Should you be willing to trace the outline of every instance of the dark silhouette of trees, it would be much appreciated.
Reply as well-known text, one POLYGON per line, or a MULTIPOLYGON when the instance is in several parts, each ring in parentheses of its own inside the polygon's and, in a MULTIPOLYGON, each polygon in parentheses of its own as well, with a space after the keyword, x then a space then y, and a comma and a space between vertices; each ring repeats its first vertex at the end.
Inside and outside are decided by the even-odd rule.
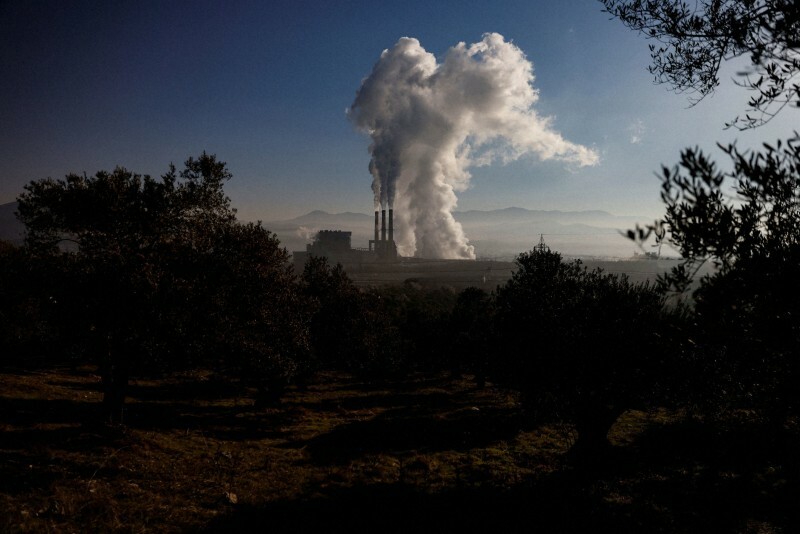
POLYGON ((741 151, 734 145, 721 148, 732 161, 732 170, 723 172, 699 150, 684 150, 679 166, 663 169, 662 198, 666 206, 666 213, 661 225, 670 232, 673 244, 678 247, 684 259, 678 267, 661 280, 664 287, 685 292, 699 266, 712 261, 715 271, 702 278, 693 293, 703 349, 717 362, 716 373, 725 384, 726 397, 734 403, 767 406, 777 415, 800 408, 796 384, 800 371, 800 305, 794 288, 800 275, 800 137, 784 143, 765 144, 763 152, 741 151))
POLYGON ((49 344, 56 336, 54 331, 55 323, 47 319, 53 314, 58 305, 55 301, 44 298, 48 295, 47 286, 53 279, 52 273, 46 271, 47 264, 33 262, 25 249, 8 242, 0 240, 0 346, 2 350, 0 365, 20 365, 24 363, 30 366, 41 361, 41 353, 47 350, 49 344))
POLYGON ((71 322, 70 342, 85 357, 101 366, 106 413, 114 420, 120 417, 130 374, 230 358, 265 390, 276 390, 296 373, 309 344, 286 253, 275 237, 258 224, 240 225, 222 187, 231 177, 224 163, 204 153, 198 159, 189 158, 179 173, 173 165, 159 180, 120 168, 90 176, 70 175, 62 180, 45 179, 29 183, 19 199, 18 216, 27 228, 26 247, 37 261, 58 263, 58 284, 49 298, 62 303, 71 322))
POLYGON ((474 373, 476 384, 480 387, 484 387, 491 362, 495 356, 495 349, 497 345, 494 326, 495 310, 493 296, 479 288, 469 287, 459 293, 451 314, 451 334, 453 338, 451 350, 451 367, 456 374, 465 371, 474 373))
MULTIPOLYGON (((724 173, 699 149, 684 149, 679 165, 662 170, 662 199, 667 207, 665 217, 651 226, 630 231, 629 238, 642 241, 655 232, 659 239, 672 241, 685 259, 661 281, 663 288, 687 292, 701 264, 712 261, 717 271, 697 281, 693 293, 696 330, 688 335, 694 341, 708 399, 716 410, 730 405, 766 408, 778 421, 789 411, 797 411, 796 379, 800 321, 794 287, 798 272, 798 238, 800 234, 798 134, 773 146, 765 143, 762 151, 740 151, 734 144, 721 148, 732 161, 732 170, 724 173)), ((720 63, 740 56, 749 59, 749 67, 737 83, 753 91, 747 114, 729 123, 741 129, 762 125, 787 107, 800 107, 800 5, 794 0, 702 0, 692 3, 669 0, 602 0, 606 10, 632 28, 661 43, 651 47, 653 62, 651 69, 658 81, 669 83, 678 90, 693 90, 701 97, 712 92, 718 84, 720 63)))
POLYGON ((375 292, 391 323, 397 330, 402 358, 402 364, 407 369, 435 371, 445 369, 451 365, 452 340, 450 334, 450 318, 456 299, 456 293, 452 288, 442 287, 427 287, 414 280, 406 280, 402 285, 382 287, 375 292))
POLYGON ((666 369, 665 355, 668 350, 658 332, 663 314, 663 297, 651 286, 632 284, 624 277, 604 273, 598 269, 589 271, 578 261, 564 262, 558 253, 538 248, 517 257, 517 268, 511 279, 496 291, 496 327, 501 349, 497 355, 493 375, 498 379, 519 389, 528 408, 540 419, 574 423, 579 436, 572 452, 580 457, 591 458, 600 455, 608 445, 607 434, 611 426, 626 409, 654 404, 666 369))
POLYGON ((364 293, 355 286, 339 263, 332 267, 325 257, 310 256, 307 261, 300 279, 301 292, 310 300, 313 311, 310 331, 317 364, 323 368, 349 371, 362 375, 378 375, 392 370, 399 355, 396 329, 391 324, 380 299, 373 293, 364 293))
MULTIPOLYGON (((195 275, 203 291, 191 290, 195 301, 192 309, 213 311, 211 315, 205 315, 189 329, 196 344, 193 352, 212 364, 220 360, 238 369, 244 381, 258 388, 258 406, 275 403, 291 383, 310 374, 314 369, 309 328, 311 309, 307 300, 298 289, 294 272, 285 249, 281 247, 276 236, 263 228, 260 223, 236 224, 225 225, 214 237, 211 249, 197 258, 195 275), (202 326, 203 336, 197 335, 198 326, 202 326)), ((189 320, 197 321, 197 317, 189 316, 189 320)))
POLYGON ((800 103, 800 6, 796 0, 697 0, 693 2, 678 0, 601 0, 607 12, 618 18, 627 26, 656 41, 650 48, 653 62, 649 69, 657 82, 669 84, 675 91, 692 93, 696 101, 713 92, 720 82, 719 71, 723 62, 742 57, 749 59, 749 66, 739 76, 737 83, 754 93, 748 102, 748 110, 743 118, 737 117, 726 125, 741 129, 754 128, 767 122, 787 106, 798 107, 800 103))

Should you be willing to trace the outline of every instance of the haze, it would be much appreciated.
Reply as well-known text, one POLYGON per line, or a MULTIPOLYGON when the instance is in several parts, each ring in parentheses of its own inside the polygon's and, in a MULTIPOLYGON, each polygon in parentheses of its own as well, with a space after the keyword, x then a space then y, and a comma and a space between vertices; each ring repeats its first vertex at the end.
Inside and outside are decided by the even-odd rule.
MULTIPOLYGON (((755 133, 723 131, 724 120, 739 113, 749 95, 728 82, 713 96, 689 110, 686 98, 651 83, 647 42, 601 12, 599 2, 586 0, 559 3, 525 0, 497 4, 455 2, 351 3, 309 2, 163 3, 3 2, 0 11, 0 204, 12 202, 29 180, 122 167, 144 173, 161 175, 169 164, 207 150, 227 162, 235 178, 226 187, 243 220, 285 221, 311 211, 371 213, 374 205, 369 146, 372 141, 345 112, 382 55, 400 42, 412 43, 440 64, 462 46, 462 53, 493 32, 531 68, 534 79, 527 108, 558 138, 597 157, 590 165, 575 164, 575 152, 548 157, 502 133, 514 157, 493 157, 490 165, 469 165, 468 180, 458 176, 438 208, 441 212, 500 209, 513 206, 534 210, 603 210, 618 216, 638 215, 653 219, 661 213, 656 172, 662 164, 673 165, 683 147, 697 145, 713 151, 715 144, 738 138, 740 146, 759 146, 760 140, 787 136, 793 126, 787 113, 755 133)), ((469 244, 452 227, 454 257, 470 257, 469 244)), ((433 246, 403 234, 408 250, 433 246)), ((489 130, 486 121, 466 134, 473 140, 489 130)), ((407 218, 403 232, 411 232, 412 221, 407 218)))

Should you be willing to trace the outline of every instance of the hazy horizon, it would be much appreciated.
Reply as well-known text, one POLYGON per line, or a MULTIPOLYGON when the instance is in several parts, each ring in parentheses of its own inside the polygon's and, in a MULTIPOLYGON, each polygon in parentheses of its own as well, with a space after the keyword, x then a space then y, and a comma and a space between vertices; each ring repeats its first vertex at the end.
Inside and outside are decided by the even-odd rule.
MULTIPOLYGON (((206 150, 227 163, 235 178, 225 187, 244 220, 285 220, 318 208, 331 212, 369 212, 374 203, 368 146, 372 141, 345 113, 355 104, 357 92, 386 52, 400 43, 417 51, 431 69, 452 65, 470 66, 465 59, 490 49, 518 53, 503 56, 507 66, 531 67, 532 91, 521 101, 529 108, 520 117, 569 143, 598 156, 592 165, 581 166, 550 157, 561 149, 526 153, 524 139, 506 129, 494 132, 512 140, 513 158, 508 151, 492 162, 474 153, 468 182, 455 175, 457 200, 452 205, 457 211, 488 210, 517 206, 529 209, 597 210, 655 218, 662 214, 657 173, 662 165, 675 165, 683 148, 699 146, 721 161, 716 143, 737 140, 743 149, 792 133, 792 114, 784 114, 756 132, 723 131, 724 122, 743 110, 749 93, 726 82, 714 94, 691 108, 687 99, 651 82, 647 41, 604 13, 596 0, 560 3, 514 0, 498 6, 451 2, 394 4, 295 2, 180 3, 113 4, 42 2, 5 2, 0 5, 0 122, 0 203, 12 202, 30 180, 123 167, 155 176, 206 150)), ((490 122, 482 121, 469 135, 490 135, 490 122)), ((720 76, 724 80, 734 74, 738 65, 728 65, 720 76)), ((496 145, 483 145, 496 157, 496 145)))
MULTIPOLYGON (((463 225, 479 258, 492 258, 500 260, 511 260, 519 253, 530 250, 537 243, 542 233, 549 246, 566 256, 625 259, 644 251, 619 233, 633 227, 636 223, 645 224, 652 221, 643 216, 610 213, 600 210, 567 211, 559 210, 532 210, 514 206, 495 210, 467 210, 454 212, 455 219, 463 225)), ((287 219, 261 221, 267 229, 275 233, 289 252, 305 250, 305 245, 311 241, 318 230, 339 230, 352 232, 352 247, 367 247, 373 231, 373 217, 372 213, 356 212, 331 213, 321 209, 315 209, 287 219)), ((13 216, 14 202, 0 204, 0 239, 12 239, 23 229, 13 216)), ((675 251, 665 247, 664 256, 676 256, 675 251)), ((243 222, 257 222, 240 217, 243 222)))

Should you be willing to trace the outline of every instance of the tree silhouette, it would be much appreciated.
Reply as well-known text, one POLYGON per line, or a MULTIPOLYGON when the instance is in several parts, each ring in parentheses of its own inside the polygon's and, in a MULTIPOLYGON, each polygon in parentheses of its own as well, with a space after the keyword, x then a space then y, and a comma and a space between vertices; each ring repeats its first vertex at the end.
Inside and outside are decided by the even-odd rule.
POLYGON ((608 445, 607 434, 614 421, 627 409, 657 402, 658 385, 664 375, 667 348, 661 341, 658 328, 663 318, 663 299, 651 286, 632 284, 624 277, 604 273, 598 269, 589 271, 579 261, 565 262, 557 252, 538 248, 518 256, 516 270, 509 281, 498 289, 496 297, 496 327, 501 349, 494 362, 496 377, 520 390, 529 409, 542 420, 555 420, 574 424, 579 436, 572 453, 585 458, 597 458, 608 445))
POLYGON ((297 312, 287 254, 272 235, 259 225, 239 225, 222 185, 232 177, 223 162, 204 153, 197 159, 189 158, 179 173, 173 165, 159 180, 118 168, 111 172, 102 171, 93 176, 68 175, 64 180, 45 179, 29 183, 19 199, 18 215, 27 228, 26 247, 36 258, 59 262, 60 283, 55 299, 67 303, 73 322, 74 340, 82 353, 100 366, 104 387, 104 403, 109 418, 120 419, 129 375, 232 355, 238 357, 237 364, 249 370, 248 375, 258 377, 261 390, 284 382, 296 371, 297 357, 307 343, 304 319, 295 317, 297 312))
POLYGON ((466 370, 474 373, 476 382, 479 387, 484 387, 490 363, 495 353, 496 345, 494 326, 495 313, 494 300, 491 295, 479 288, 469 287, 459 293, 451 315, 451 334, 453 338, 451 360, 451 365, 456 374, 466 370))
MULTIPOLYGON (((716 164, 697 148, 683 150, 679 165, 662 170, 662 199, 667 207, 664 218, 647 227, 629 231, 629 238, 642 242, 655 231, 659 241, 669 240, 680 250, 685 260, 660 280, 663 288, 685 292, 692 284, 701 264, 712 262, 717 271, 699 280, 694 292, 695 330, 691 335, 705 376, 703 388, 716 407, 732 404, 760 405, 776 415, 798 408, 798 396, 791 385, 797 379, 798 307, 790 289, 796 283, 798 259, 798 235, 800 231, 798 141, 796 137, 774 145, 764 144, 762 151, 740 151, 734 144, 721 148, 732 161, 733 171, 718 171, 716 164)), ((674 0, 602 0, 606 10, 630 27, 661 43, 650 47, 653 61, 650 69, 657 81, 669 83, 676 89, 693 91, 701 98, 718 87, 720 64, 740 56, 749 60, 749 67, 739 74, 738 83, 753 92, 746 115, 728 124, 743 129, 760 126, 788 107, 800 107, 800 5, 794 0, 700 0, 690 3, 674 0)))
POLYGON ((627 26, 656 41, 650 48, 652 60, 650 71, 658 83, 666 83, 679 92, 690 92, 696 101, 713 92, 720 83, 719 72, 722 63, 742 57, 749 59, 749 66, 739 73, 737 84, 755 93, 748 101, 748 110, 742 119, 737 116, 727 125, 742 129, 753 128, 768 122, 787 106, 800 107, 800 4, 795 0, 699 0, 692 2, 677 0, 601 0, 607 12, 618 18, 627 26))
POLYGON ((300 279, 301 293, 312 301, 310 305, 314 308, 311 323, 311 337, 318 365, 328 369, 343 370, 361 375, 375 376, 392 371, 396 365, 398 356, 398 344, 396 328, 390 323, 390 316, 386 313, 381 299, 373 292, 363 292, 357 288, 344 271, 340 263, 332 267, 325 257, 309 256, 300 279))
POLYGON ((34 262, 25 248, 0 240, 0 345, 3 349, 0 365, 20 365, 24 363, 29 366, 45 362, 42 356, 49 348, 52 341, 60 336, 56 332, 56 321, 52 320, 60 307, 60 303, 48 298, 53 283, 56 278, 52 262, 34 262))
POLYGON ((800 274, 800 137, 784 143, 764 144, 764 151, 740 151, 734 144, 722 148, 732 162, 732 170, 723 172, 699 150, 684 150, 679 166, 663 169, 662 198, 666 206, 666 215, 661 223, 684 258, 679 267, 662 278, 662 285, 673 290, 686 291, 699 266, 711 261, 716 269, 704 277, 694 291, 695 305, 705 349, 718 364, 717 373, 730 383, 724 388, 736 403, 769 405, 771 410, 797 409, 799 397, 794 386, 799 375, 800 307, 794 287, 800 274))

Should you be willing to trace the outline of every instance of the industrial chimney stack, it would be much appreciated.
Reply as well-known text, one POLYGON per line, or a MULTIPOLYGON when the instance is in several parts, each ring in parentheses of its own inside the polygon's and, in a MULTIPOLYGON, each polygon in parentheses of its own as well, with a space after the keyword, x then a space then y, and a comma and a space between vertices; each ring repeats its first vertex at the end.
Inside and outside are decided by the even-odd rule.
POLYGON ((380 218, 378 209, 375 210, 374 225, 374 239, 369 241, 369 250, 377 255, 380 261, 389 261, 396 260, 397 256, 397 248, 394 242, 394 211, 392 207, 388 211, 388 226, 387 223, 387 209, 381 209, 380 218), (379 219, 380 221, 380 234, 379 231, 379 219))

